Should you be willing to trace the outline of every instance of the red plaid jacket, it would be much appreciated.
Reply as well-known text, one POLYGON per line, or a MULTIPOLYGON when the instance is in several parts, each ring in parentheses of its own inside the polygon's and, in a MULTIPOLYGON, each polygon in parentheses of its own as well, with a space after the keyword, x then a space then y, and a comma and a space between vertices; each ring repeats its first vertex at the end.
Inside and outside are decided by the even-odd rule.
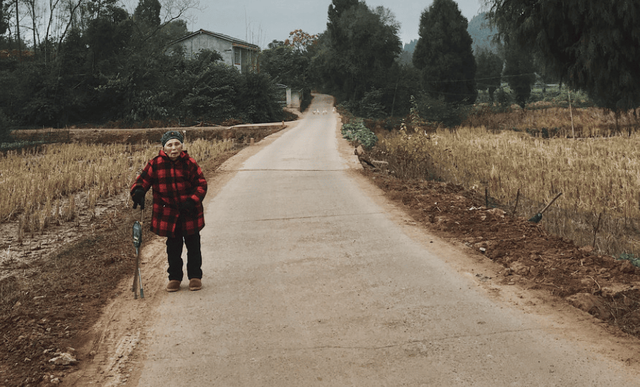
POLYGON ((160 236, 175 237, 176 225, 181 222, 181 235, 191 235, 200 231, 204 226, 204 212, 202 202, 207 192, 207 184, 203 174, 196 161, 183 151, 175 162, 171 161, 164 151, 160 150, 159 155, 148 162, 131 188, 131 194, 136 187, 141 186, 146 192, 153 186, 153 207, 151 227, 151 231, 160 236), (179 204, 191 198, 197 204, 193 216, 180 215, 179 204))

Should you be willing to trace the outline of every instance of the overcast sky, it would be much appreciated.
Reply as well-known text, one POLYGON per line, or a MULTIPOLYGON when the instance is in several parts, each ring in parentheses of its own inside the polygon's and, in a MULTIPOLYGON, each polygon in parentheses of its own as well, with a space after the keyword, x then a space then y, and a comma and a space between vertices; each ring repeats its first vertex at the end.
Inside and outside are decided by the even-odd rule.
MULTIPOLYGON (((224 34, 256 44, 264 48, 273 40, 286 40, 292 30, 300 29, 312 35, 326 31, 327 13, 331 0, 237 0, 215 1, 200 0, 200 6, 205 10, 194 12, 190 15, 192 20, 188 22, 188 30, 195 31, 201 29, 224 34)), ((366 0, 367 5, 371 7, 383 6, 391 10, 401 24, 400 37, 404 44, 418 38, 419 19, 423 10, 431 5, 432 0, 366 0)), ((463 15, 469 20, 478 13, 481 6, 480 0, 456 0, 463 15)))

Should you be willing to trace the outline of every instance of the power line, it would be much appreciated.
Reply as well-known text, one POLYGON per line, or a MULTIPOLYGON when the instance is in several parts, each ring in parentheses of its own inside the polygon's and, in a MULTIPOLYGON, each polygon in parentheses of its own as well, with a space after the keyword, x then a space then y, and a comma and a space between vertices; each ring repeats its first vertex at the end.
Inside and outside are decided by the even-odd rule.
MULTIPOLYGON (((522 76, 538 75, 535 73, 524 73, 522 74, 508 75, 504 75, 499 77, 479 78, 475 78, 475 81, 482 80, 503 79, 508 78, 512 78, 522 76)), ((467 82, 471 80, 472 79, 462 79, 460 80, 448 80, 430 81, 425 82, 427 83, 446 83, 467 82)))

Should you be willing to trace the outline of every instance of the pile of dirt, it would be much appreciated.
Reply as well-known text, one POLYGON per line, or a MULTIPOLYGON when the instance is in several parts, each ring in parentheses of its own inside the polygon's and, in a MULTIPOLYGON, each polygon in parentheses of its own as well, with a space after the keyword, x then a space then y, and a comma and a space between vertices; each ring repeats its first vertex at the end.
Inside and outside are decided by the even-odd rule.
POLYGON ((433 233, 445 239, 462 243, 505 267, 499 280, 503 284, 517 284, 529 289, 540 289, 567 300, 571 304, 612 325, 629 334, 640 337, 640 268, 633 266, 628 260, 617 260, 612 257, 595 254, 590 247, 579 247, 572 241, 548 234, 544 228, 544 218, 538 225, 523 218, 513 217, 498 208, 484 208, 485 200, 483 195, 454 184, 423 180, 403 181, 382 170, 370 167, 368 163, 362 163, 365 167, 363 173, 385 192, 390 199, 402 205, 407 213, 433 233))

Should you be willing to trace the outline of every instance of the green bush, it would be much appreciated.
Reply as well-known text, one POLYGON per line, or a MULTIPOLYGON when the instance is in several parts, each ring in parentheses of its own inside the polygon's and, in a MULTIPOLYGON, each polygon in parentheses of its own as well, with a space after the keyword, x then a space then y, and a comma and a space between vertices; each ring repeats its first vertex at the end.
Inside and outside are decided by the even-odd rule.
POLYGON ((624 253, 620 255, 619 260, 627 260, 631 262, 635 267, 640 267, 640 258, 636 257, 632 254, 626 253, 624 253))
POLYGON ((302 97, 300 103, 300 111, 303 112, 309 107, 313 98, 311 94, 311 89, 306 87, 302 89, 302 97))
POLYGON ((359 109, 357 113, 361 116, 369 118, 381 118, 386 116, 385 107, 382 102, 384 95, 383 90, 379 89, 372 88, 371 91, 365 93, 363 98, 359 102, 359 109))
POLYGON ((367 128, 365 126, 361 120, 355 120, 350 122, 343 125, 342 130, 343 139, 344 138, 352 142, 357 142, 362 145, 366 149, 371 149, 377 143, 378 139, 376 135, 367 128))
POLYGON ((439 123, 447 127, 454 127, 460 125, 466 118, 471 110, 470 106, 467 105, 445 102, 444 98, 435 98, 428 96, 430 95, 423 94, 415 100, 415 107, 419 113, 419 116, 427 122, 435 123, 439 123))
POLYGON ((13 124, 13 122, 6 116, 2 110, 0 110, 0 143, 6 143, 14 141, 11 137, 11 129, 10 129, 13 124))
POLYGON ((511 111, 511 104, 514 103, 510 93, 506 92, 504 88, 500 88, 496 93, 496 99, 497 105, 494 110, 497 112, 507 112, 511 111))
POLYGON ((283 120, 283 111, 281 107, 277 102, 277 90, 274 83, 268 74, 257 73, 249 73, 243 74, 242 78, 240 99, 242 108, 242 115, 245 120, 252 123, 261 122, 276 122, 283 120))

